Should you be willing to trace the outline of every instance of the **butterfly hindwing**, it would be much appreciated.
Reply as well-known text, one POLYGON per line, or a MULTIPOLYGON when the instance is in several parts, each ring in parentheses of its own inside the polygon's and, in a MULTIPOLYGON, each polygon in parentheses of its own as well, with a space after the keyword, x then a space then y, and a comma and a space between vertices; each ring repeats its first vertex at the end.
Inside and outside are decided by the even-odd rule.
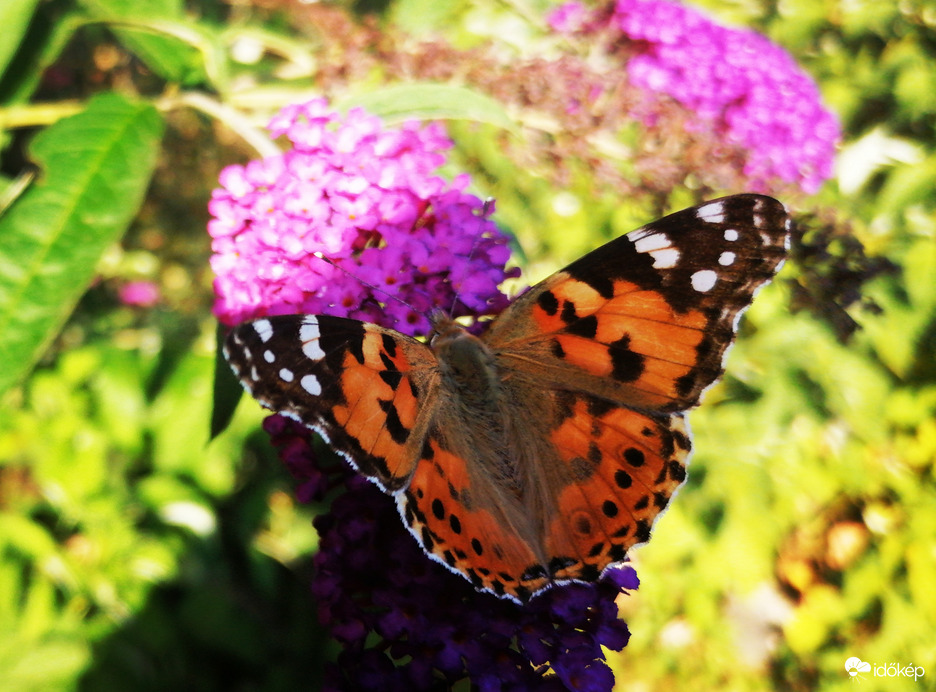
POLYGON ((632 547, 648 542, 653 524, 685 480, 691 444, 687 426, 682 415, 648 415, 583 394, 562 392, 561 423, 553 427, 550 438, 570 472, 570 481, 559 491, 558 504, 562 509, 550 523, 546 542, 554 569, 550 576, 557 580, 571 579, 593 581, 610 565, 622 561, 632 547))
POLYGON ((397 502, 407 527, 429 555, 449 568, 467 577, 475 587, 522 600, 548 585, 549 578, 535 569, 539 562, 531 542, 514 531, 499 512, 476 496, 477 486, 468 467, 470 460, 445 448, 433 435, 429 436, 423 461, 419 465, 406 492, 398 496, 397 502))
MULTIPOLYGON (((517 506, 526 510, 527 530, 514 528, 509 509, 515 499, 507 495, 494 504, 487 500, 483 479, 472 478, 470 456, 452 453, 430 433, 426 452, 405 492, 396 498, 406 525, 430 556, 468 578, 477 587, 522 601, 557 582, 596 580, 608 566, 623 560, 629 549, 648 540, 653 524, 684 480, 691 442, 682 415, 650 416, 585 395, 563 392, 528 391, 527 398, 547 396, 556 415, 545 434, 548 444, 537 458, 542 465, 539 476, 523 488, 528 495, 550 494, 550 509, 539 508, 527 498, 517 506)), ((530 440, 515 440, 514 445, 531 445, 530 440)), ((505 453, 517 453, 508 444, 505 453)))
POLYGON ((291 315, 270 317, 243 324, 233 329, 226 339, 225 355, 248 392, 265 407, 290 417, 318 431, 364 475, 378 482, 385 491, 394 492, 406 485, 418 461, 427 420, 418 414, 428 411, 435 389, 435 358, 427 345, 388 329, 354 320, 322 315, 291 315))

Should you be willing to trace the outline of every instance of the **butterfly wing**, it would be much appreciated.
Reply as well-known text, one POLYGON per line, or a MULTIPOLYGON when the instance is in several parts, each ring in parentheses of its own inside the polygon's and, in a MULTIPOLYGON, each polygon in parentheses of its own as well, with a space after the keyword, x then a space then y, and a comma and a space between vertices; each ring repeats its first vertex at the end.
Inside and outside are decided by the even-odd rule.
MULTIPOLYGON (((734 338, 740 313, 750 304, 756 291, 772 278, 784 260, 790 221, 782 204, 768 197, 738 194, 679 212, 612 241, 527 291, 496 320, 485 337, 500 367, 507 398, 515 403, 517 423, 508 446, 522 465, 524 448, 537 444, 535 468, 520 472, 533 529, 541 533, 532 553, 521 553, 508 564, 459 548, 471 570, 485 569, 476 582, 521 600, 556 581, 596 579, 606 567, 623 559, 628 549, 648 540, 653 523, 685 478, 691 443, 683 414, 722 373, 724 356, 734 338)), ((446 490, 429 472, 413 477, 425 508, 446 490)), ((429 513, 425 520, 438 545, 458 542, 441 519, 429 513)), ((499 546, 514 533, 494 524, 487 528, 487 546, 499 546)))
POLYGON ((781 202, 761 195, 745 194, 718 199, 671 215, 618 238, 588 254, 524 293, 494 323, 486 339, 508 368, 536 376, 544 385, 583 392, 639 410, 665 412, 682 411, 698 403, 702 392, 722 374, 724 357, 734 338, 739 317, 753 299, 755 292, 775 275, 785 258, 790 220, 781 202))
MULTIPOLYGON (((607 566, 623 560, 630 547, 647 541, 654 520, 686 477, 685 467, 691 444, 682 415, 650 416, 582 394, 544 390, 515 382, 506 388, 506 394, 516 405, 523 432, 516 431, 502 454, 525 461, 521 498, 515 497, 507 483, 492 484, 488 475, 472 473, 480 458, 479 450, 448 449, 435 432, 429 432, 425 460, 417 466, 409 487, 396 498, 408 528, 432 557, 465 576, 477 587, 522 602, 556 582, 596 580, 607 566), (538 399, 547 402, 553 411, 540 419, 531 414, 538 399)), ((457 421, 461 425, 471 428, 471 422, 457 421)), ((440 424, 449 425, 443 414, 440 424)))
POLYGON ((395 331, 349 319, 320 315, 290 315, 270 317, 238 325, 228 334, 223 353, 244 386, 263 406, 315 429, 362 474, 377 482, 386 492, 396 492, 407 485, 419 459, 438 378, 435 358, 428 346, 395 331))

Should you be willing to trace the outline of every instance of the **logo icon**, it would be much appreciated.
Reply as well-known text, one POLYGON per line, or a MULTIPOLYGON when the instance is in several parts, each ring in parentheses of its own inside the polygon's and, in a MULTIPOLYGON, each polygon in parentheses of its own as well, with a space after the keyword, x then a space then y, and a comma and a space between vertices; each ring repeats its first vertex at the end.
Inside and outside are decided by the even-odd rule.
POLYGON ((871 671, 871 664, 863 661, 856 657, 849 657, 845 663, 845 668, 849 675, 854 680, 861 681, 861 673, 867 673, 871 671))

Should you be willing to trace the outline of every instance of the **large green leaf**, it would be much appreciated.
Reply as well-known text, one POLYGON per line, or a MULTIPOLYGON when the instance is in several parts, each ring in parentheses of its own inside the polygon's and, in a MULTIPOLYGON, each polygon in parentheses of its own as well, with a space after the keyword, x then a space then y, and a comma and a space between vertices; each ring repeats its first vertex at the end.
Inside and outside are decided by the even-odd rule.
POLYGON ((0 38, 0 75, 3 74, 26 33, 31 19, 38 4, 38 0, 5 0, 0 3, 0 27, 4 27, 0 38))
POLYGON ((131 102, 113 93, 95 97, 82 113, 63 120, 41 133, 32 143, 31 154, 43 170, 39 182, 22 196, 0 220, 0 393, 6 390, 25 374, 54 337, 93 277, 95 265, 106 248, 120 238, 138 209, 155 164, 163 128, 162 116, 152 107, 131 102))
POLYGON ((410 119, 428 120, 439 119, 462 119, 486 123, 509 130, 516 129, 516 124, 505 111, 502 104, 479 92, 463 87, 441 84, 415 83, 383 88, 378 91, 352 96, 336 105, 342 110, 358 105, 371 113, 380 116, 386 122, 391 124, 410 119))

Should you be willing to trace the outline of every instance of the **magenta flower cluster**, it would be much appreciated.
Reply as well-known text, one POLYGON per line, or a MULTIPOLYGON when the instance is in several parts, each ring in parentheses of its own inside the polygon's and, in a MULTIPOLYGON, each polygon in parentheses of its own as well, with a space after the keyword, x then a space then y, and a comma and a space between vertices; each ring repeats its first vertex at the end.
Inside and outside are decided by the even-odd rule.
POLYGON ((410 334, 427 333, 429 326, 426 316, 437 307, 456 315, 495 315, 507 305, 507 297, 497 289, 505 277, 517 274, 504 268, 509 256, 507 241, 489 217, 494 207, 465 192, 467 175, 450 183, 435 173, 451 143, 438 124, 407 123, 396 129, 384 128, 380 119, 356 108, 341 116, 323 98, 284 108, 268 126, 273 136, 285 136, 291 146, 284 154, 225 168, 209 205, 216 301, 213 312, 227 325, 266 315, 301 313, 331 314, 380 323, 410 334), (388 293, 404 301, 388 300, 388 293))
POLYGON ((767 191, 770 182, 777 179, 797 185, 807 193, 814 193, 832 174, 835 148, 841 136, 838 121, 823 105, 816 84, 781 47, 754 31, 722 27, 695 10, 671 0, 617 0, 610 15, 588 14, 579 2, 568 3, 556 9, 549 20, 555 30, 562 32, 616 31, 633 43, 633 51, 626 65, 629 81, 651 94, 666 94, 699 116, 702 126, 709 127, 727 143, 739 146, 749 152, 744 171, 753 190, 767 191))

